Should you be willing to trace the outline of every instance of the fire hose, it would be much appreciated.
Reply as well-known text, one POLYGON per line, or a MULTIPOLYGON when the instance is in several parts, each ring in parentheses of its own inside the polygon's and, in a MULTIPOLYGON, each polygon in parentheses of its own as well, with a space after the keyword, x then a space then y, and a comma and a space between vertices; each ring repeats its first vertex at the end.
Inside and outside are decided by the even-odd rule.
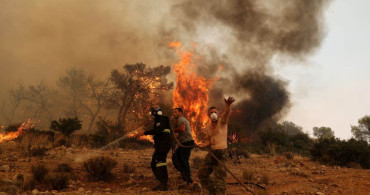
MULTIPOLYGON (((199 147, 199 146, 195 144, 192 146, 185 146, 180 143, 174 134, 173 133, 173 137, 175 141, 180 147, 187 148, 191 148, 196 147, 200 149, 202 149, 208 152, 218 163, 220 165, 239 183, 249 192, 254 195, 255 194, 252 189, 251 189, 234 174, 230 171, 224 163, 219 159, 217 157, 211 150, 205 147, 199 147)), ((141 126, 134 130, 127 133, 127 134, 100 148, 101 150, 105 150, 106 149, 110 146, 128 137, 129 134, 137 131, 149 124, 144 124, 146 125, 141 126)), ((173 129, 172 127, 172 123, 171 126, 172 130, 173 129)))
MULTIPOLYGON (((185 146, 180 143, 174 134, 173 133, 173 137, 176 142, 180 147, 187 148, 198 147, 196 148, 202 149, 208 152, 218 163, 220 165, 236 180, 249 192, 254 195, 255 194, 252 189, 251 189, 242 182, 236 175, 231 172, 223 162, 219 159, 217 157, 211 150, 205 147, 199 147, 199 146, 195 144, 192 146, 185 146)), ((173 130, 173 127, 171 123, 171 127, 173 130)))

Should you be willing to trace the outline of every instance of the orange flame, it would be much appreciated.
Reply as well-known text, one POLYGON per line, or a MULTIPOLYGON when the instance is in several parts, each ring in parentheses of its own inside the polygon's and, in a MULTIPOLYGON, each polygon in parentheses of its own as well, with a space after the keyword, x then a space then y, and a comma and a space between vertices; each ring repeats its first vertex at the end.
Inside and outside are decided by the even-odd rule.
POLYGON ((194 140, 198 145, 201 138, 201 132, 205 127, 209 120, 207 114, 208 93, 213 83, 218 79, 207 79, 197 74, 195 70, 196 66, 193 61, 194 53, 190 51, 185 50, 181 43, 177 41, 175 42, 170 42, 168 47, 174 48, 177 55, 181 58, 178 63, 174 64, 174 70, 176 73, 176 87, 173 93, 173 98, 174 106, 183 108, 186 116, 190 123, 194 140))
POLYGON ((19 136, 24 132, 35 127, 34 123, 29 119, 28 121, 22 123, 22 125, 18 128, 16 132, 2 133, 0 133, 0 143, 6 141, 13 140, 15 139, 19 136))
MULTIPOLYGON (((142 135, 137 138, 138 140, 149 141, 153 143, 154 143, 153 136, 149 135, 142 135)), ((132 138, 133 137, 137 137, 139 133, 139 131, 133 131, 135 132, 128 133, 127 136, 128 137, 132 138)))

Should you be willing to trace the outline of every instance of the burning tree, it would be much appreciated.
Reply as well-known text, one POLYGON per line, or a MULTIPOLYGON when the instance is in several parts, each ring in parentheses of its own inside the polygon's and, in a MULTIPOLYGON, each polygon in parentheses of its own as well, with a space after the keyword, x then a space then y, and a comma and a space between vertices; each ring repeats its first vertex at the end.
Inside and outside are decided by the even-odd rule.
POLYGON ((126 129, 126 120, 129 114, 139 119, 144 117, 151 105, 159 102, 160 93, 172 89, 173 83, 168 83, 166 77, 170 71, 170 66, 147 67, 144 63, 138 63, 134 64, 125 64, 123 73, 115 69, 111 72, 110 80, 113 86, 109 94, 106 102, 109 108, 115 109, 118 111, 117 118, 117 127, 121 129, 126 129))

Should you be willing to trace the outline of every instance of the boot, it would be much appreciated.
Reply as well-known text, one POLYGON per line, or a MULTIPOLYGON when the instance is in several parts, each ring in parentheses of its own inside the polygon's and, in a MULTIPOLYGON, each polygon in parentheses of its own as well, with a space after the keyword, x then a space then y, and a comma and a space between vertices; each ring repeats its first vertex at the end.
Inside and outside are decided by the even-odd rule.
POLYGON ((151 189, 153 190, 151 191, 168 191, 168 185, 164 184, 160 184, 155 187, 151 189))

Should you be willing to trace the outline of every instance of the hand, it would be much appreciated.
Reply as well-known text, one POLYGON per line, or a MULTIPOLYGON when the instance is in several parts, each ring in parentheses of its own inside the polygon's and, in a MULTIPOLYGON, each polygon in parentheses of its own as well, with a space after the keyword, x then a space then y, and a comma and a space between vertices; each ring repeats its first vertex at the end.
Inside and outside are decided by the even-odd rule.
POLYGON ((227 98, 229 99, 224 99, 224 100, 227 105, 230 105, 235 102, 235 99, 232 97, 227 98))

